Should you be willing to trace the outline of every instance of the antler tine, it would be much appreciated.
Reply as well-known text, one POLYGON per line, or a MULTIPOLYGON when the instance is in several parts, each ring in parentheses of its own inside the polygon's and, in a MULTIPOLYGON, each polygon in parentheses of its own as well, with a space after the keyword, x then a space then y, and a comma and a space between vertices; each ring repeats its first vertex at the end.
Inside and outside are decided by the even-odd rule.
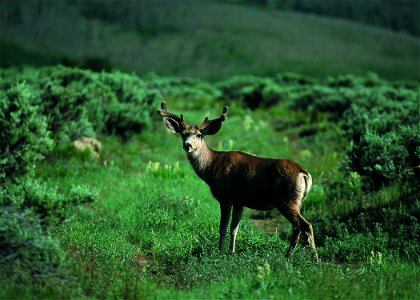
POLYGON ((185 128, 189 127, 188 126, 187 122, 185 120, 183 115, 181 113, 179 116, 175 114, 168 111, 167 110, 167 106, 166 101, 162 101, 161 104, 161 109, 159 109, 158 108, 157 113, 163 117, 168 117, 173 119, 181 124, 185 128))
POLYGON ((224 106, 223 111, 221 117, 223 120, 224 122, 227 118, 227 115, 229 111, 229 108, 226 106, 224 106))
POLYGON ((222 114, 220 117, 212 120, 209 120, 207 116, 204 121, 198 125, 198 129, 200 130, 209 126, 212 122, 221 121, 223 122, 224 121, 227 119, 227 115, 229 111, 228 107, 226 106, 224 106, 222 114))

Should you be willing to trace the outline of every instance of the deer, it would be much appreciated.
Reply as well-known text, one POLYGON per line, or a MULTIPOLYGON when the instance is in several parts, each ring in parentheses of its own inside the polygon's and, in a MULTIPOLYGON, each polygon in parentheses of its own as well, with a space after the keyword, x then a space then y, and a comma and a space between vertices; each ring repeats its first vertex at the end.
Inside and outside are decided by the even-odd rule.
POLYGON ((236 151, 213 151, 207 144, 203 137, 218 133, 227 117, 229 110, 226 105, 220 117, 210 120, 206 117, 199 125, 193 126, 189 125, 182 114, 177 115, 168 111, 166 102, 164 100, 157 111, 170 131, 181 136, 184 150, 196 174, 208 185, 213 196, 220 204, 220 218, 218 250, 224 253, 226 235, 230 217, 232 215, 230 225, 230 240, 229 251, 234 254, 237 234, 244 207, 262 211, 276 209, 291 223, 293 228, 289 247, 285 254, 286 259, 294 252, 301 233, 305 236, 315 258, 318 262, 318 257, 315 246, 313 227, 300 213, 302 205, 312 186, 312 176, 296 163, 290 160, 263 158, 236 151))

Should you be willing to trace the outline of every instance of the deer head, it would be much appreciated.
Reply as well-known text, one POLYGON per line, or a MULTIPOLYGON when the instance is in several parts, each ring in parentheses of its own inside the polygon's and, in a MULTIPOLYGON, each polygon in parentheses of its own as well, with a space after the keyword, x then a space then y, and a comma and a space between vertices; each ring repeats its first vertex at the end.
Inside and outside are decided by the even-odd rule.
POLYGON ((188 153, 193 153, 199 151, 206 145, 203 139, 205 135, 213 135, 217 133, 221 128, 222 124, 227 118, 228 111, 229 111, 227 106, 224 107, 221 117, 211 120, 209 120, 206 116, 205 120, 198 125, 194 126, 190 126, 186 121, 183 115, 181 113, 179 116, 168 111, 166 107, 166 102, 161 102, 161 109, 157 109, 157 113, 162 116, 165 123, 168 129, 173 132, 181 135, 183 142, 183 146, 184 150, 188 153))

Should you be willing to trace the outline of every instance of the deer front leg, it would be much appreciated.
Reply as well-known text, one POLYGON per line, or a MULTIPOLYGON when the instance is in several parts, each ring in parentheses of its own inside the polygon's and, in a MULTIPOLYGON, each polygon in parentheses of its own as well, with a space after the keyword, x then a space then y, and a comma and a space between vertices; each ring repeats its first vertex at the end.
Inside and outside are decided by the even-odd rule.
POLYGON ((242 216, 243 210, 243 206, 235 205, 233 207, 232 219, 230 227, 230 246, 229 248, 231 253, 235 253, 235 246, 237 233, 239 228, 239 224, 242 216))
POLYGON ((227 235, 227 229, 231 212, 232 208, 232 204, 220 203, 221 216, 219 232, 219 250, 220 252, 224 252, 226 233, 227 235))

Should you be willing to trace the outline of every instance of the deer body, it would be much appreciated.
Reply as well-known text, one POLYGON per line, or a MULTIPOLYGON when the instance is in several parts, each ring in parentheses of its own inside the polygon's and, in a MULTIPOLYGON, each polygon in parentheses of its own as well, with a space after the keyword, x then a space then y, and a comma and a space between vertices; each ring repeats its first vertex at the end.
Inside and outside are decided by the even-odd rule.
POLYGON ((316 258, 317 258, 312 227, 300 214, 303 201, 312 186, 312 179, 310 174, 297 164, 289 160, 285 160, 256 157, 242 152, 230 152, 214 151, 210 149, 204 140, 203 136, 217 133, 220 129, 222 122, 226 119, 228 110, 226 106, 221 117, 211 121, 207 119, 200 125, 191 127, 186 123, 182 115, 179 117, 166 111, 166 103, 162 102, 162 109, 157 112, 164 117, 166 124, 171 131, 182 134, 183 144, 189 160, 198 176, 208 184, 213 195, 220 204, 221 214, 219 246, 219 250, 223 251, 230 215, 232 214, 230 230, 230 251, 235 252, 235 243, 240 221, 244 207, 259 210, 270 210, 276 208, 292 223, 293 227, 291 244, 286 254, 287 257, 294 251, 301 232, 305 234, 316 258))
POLYGON ((255 157, 241 152, 215 152, 210 149, 211 154, 204 158, 200 156, 189 155, 188 157, 197 175, 208 184, 214 197, 220 202, 224 198, 231 199, 230 201, 252 209, 261 210, 269 210, 285 205, 291 205, 290 201, 296 197, 298 205, 302 197, 301 193, 305 191, 306 187, 301 184, 304 180, 303 176, 311 176, 294 162, 287 160, 281 160, 255 157), (199 160, 207 160, 205 165, 199 160))

